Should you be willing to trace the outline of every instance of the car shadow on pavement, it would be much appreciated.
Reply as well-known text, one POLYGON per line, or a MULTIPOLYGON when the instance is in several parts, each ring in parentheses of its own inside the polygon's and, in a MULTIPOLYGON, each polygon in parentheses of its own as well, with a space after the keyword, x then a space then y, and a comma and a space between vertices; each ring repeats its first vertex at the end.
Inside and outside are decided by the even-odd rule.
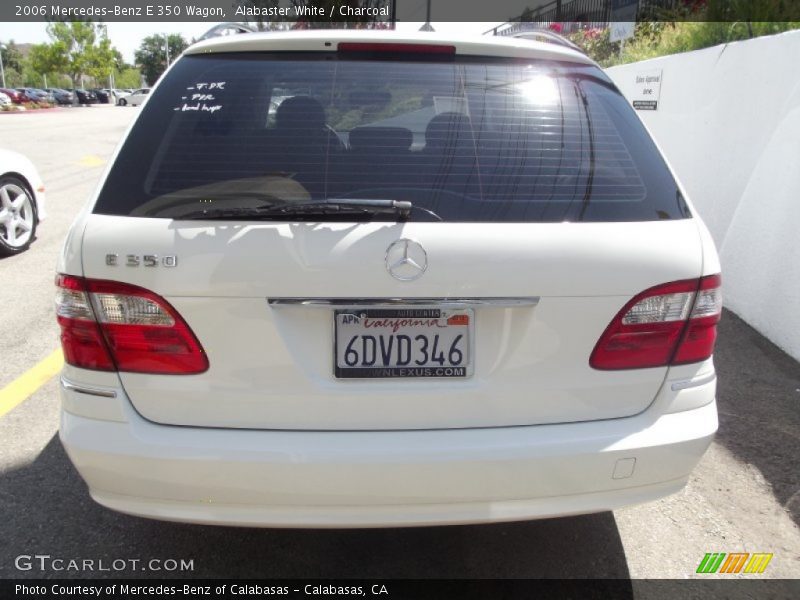
MULTIPOLYGON (((90 499, 86 487, 70 463, 56 435, 32 463, 0 475, 0 500, 5 518, 0 523, 0 539, 4 539, 0 569, 0 578, 38 577, 86 577, 317 578, 401 578, 408 579, 453 578, 503 579, 508 578, 629 578, 625 554, 612 512, 575 517, 503 524, 417 528, 319 530, 236 528, 170 523, 122 515, 99 506, 90 499), (193 570, 186 572, 142 571, 140 565, 136 570, 80 572, 31 569, 23 572, 14 567, 16 556, 42 554, 68 559, 102 559, 107 567, 116 559, 172 559, 193 561, 193 570)), ((613 582, 615 597, 631 597, 629 580, 613 582)))
POLYGON ((796 523, 800 524, 800 455, 800 364, 733 313, 726 310, 720 323, 719 334, 726 342, 717 346, 714 359, 718 377, 717 397, 720 425, 716 439, 739 460, 757 468, 771 487, 773 495, 790 514, 796 523))

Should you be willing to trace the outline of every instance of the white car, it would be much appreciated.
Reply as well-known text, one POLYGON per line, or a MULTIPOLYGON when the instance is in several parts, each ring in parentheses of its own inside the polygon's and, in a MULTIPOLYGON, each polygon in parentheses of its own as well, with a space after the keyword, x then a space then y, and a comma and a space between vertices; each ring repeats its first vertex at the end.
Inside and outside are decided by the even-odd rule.
POLYGON ((12 103, 10 98, 9 97, 9 96, 2 92, 0 92, 0 106, 4 106, 9 105, 12 103))
POLYGON ((20 253, 28 249, 35 237, 38 224, 46 217, 45 196, 45 187, 39 174, 32 162, 20 153, 0 148, 0 256, 7 256, 20 253))
POLYGON ((117 106, 138 106, 142 104, 150 92, 150 88, 142 88, 136 90, 129 94, 121 95, 117 100, 117 106))
POLYGON ((519 520, 600 511, 663 497, 682 489, 717 429, 713 351, 721 305, 719 260, 710 236, 684 191, 629 104, 595 62, 569 47, 536 41, 384 32, 324 30, 230 36, 196 43, 163 76, 120 148, 96 193, 72 227, 59 264, 57 312, 66 364, 62 374, 61 441, 96 502, 115 510, 158 519, 236 525, 312 527, 403 526, 519 520))

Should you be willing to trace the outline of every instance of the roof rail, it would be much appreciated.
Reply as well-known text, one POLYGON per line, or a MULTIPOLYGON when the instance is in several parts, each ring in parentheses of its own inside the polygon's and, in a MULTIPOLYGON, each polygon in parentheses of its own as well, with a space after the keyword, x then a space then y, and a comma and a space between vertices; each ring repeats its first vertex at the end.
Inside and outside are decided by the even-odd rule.
POLYGON ((199 41, 221 36, 246 33, 253 33, 258 31, 257 29, 247 24, 231 22, 227 22, 225 23, 221 23, 208 30, 204 35, 196 40, 199 41))
POLYGON ((513 35, 509 37, 535 40, 537 39, 571 48, 585 55, 585 51, 579 46, 570 40, 559 34, 549 29, 531 29, 533 30, 524 31, 513 34, 513 35))

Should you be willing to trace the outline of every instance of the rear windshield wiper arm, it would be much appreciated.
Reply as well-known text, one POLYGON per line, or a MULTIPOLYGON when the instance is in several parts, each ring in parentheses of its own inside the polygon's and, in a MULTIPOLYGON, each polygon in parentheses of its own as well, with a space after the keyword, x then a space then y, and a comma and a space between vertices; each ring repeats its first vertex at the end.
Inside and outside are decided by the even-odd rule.
POLYGON ((180 219, 235 219, 258 218, 274 218, 313 215, 317 214, 326 215, 347 213, 374 214, 388 213, 397 214, 403 221, 407 218, 414 207, 410 201, 403 201, 384 199, 331 199, 320 201, 313 201, 291 202, 248 207, 211 208, 194 211, 173 218, 180 219))

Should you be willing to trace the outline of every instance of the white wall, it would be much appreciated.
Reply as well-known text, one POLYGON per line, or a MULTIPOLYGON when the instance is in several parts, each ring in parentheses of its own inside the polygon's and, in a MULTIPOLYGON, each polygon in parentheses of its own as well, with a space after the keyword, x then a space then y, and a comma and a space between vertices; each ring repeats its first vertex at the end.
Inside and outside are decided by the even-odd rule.
POLYGON ((721 253, 725 305, 794 357, 800 361, 800 31, 796 31, 612 68, 607 71, 625 96, 633 92, 636 73, 643 70, 664 69, 658 111, 638 111, 682 181, 698 212, 707 224, 721 253))

